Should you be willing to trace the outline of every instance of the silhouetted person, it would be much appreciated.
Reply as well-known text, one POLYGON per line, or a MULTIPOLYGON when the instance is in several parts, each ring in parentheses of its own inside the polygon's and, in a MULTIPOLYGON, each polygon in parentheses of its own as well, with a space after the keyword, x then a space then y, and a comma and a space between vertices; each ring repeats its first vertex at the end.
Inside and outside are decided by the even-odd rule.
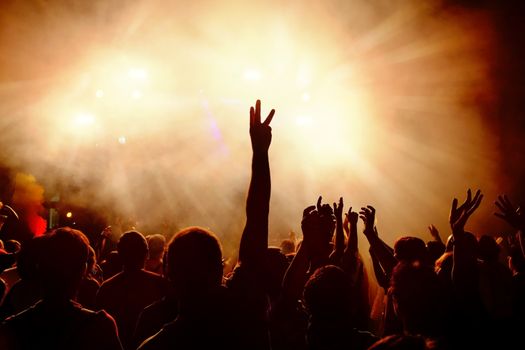
POLYGON ((304 288, 304 301, 309 314, 309 321, 307 335, 309 349, 314 350, 357 349, 355 350, 366 349, 378 339, 370 333, 356 330, 350 325, 355 324, 352 303, 357 301, 351 299, 351 287, 350 282, 345 273, 341 268, 331 265, 327 265, 316 270, 310 277, 304 288))
POLYGON ((226 284, 227 288, 221 286, 223 267, 220 245, 215 235, 204 229, 191 227, 181 231, 174 236, 168 248, 168 275, 173 284, 179 303, 179 313, 175 321, 167 325, 158 333, 143 344, 140 349, 169 349, 175 347, 182 349, 220 348, 237 349, 270 349, 267 319, 269 305, 265 282, 265 274, 267 270, 268 230, 268 220, 271 185, 268 152, 272 137, 270 124, 275 111, 271 111, 267 118, 262 123, 260 101, 256 101, 256 106, 250 109, 250 135, 253 153, 252 162, 252 173, 246 206, 247 219, 241 239, 239 251, 239 263, 226 284))
POLYGON ((87 349, 121 349, 114 320, 104 311, 94 312, 83 308, 78 304, 72 301, 82 278, 85 273, 88 254, 88 242, 86 237, 79 231, 68 228, 60 228, 43 238, 41 256, 37 270, 43 298, 33 306, 18 314, 7 319, 0 328, 0 349, 87 349))
POLYGON ((198 227, 190 227, 181 231, 174 236, 168 247, 168 276, 173 285, 178 301, 178 316, 174 321, 168 324, 157 334, 142 345, 140 349, 201 349, 208 348, 227 349, 236 348, 237 344, 235 335, 236 328, 231 317, 233 312, 233 300, 227 289, 221 285, 222 281, 222 251, 217 237, 209 231, 198 227))
POLYGON ((38 277, 38 272, 37 268, 41 259, 41 255, 45 249, 44 244, 45 236, 39 236, 27 241, 23 246, 17 257, 17 261, 16 270, 20 279, 11 286, 0 308, 0 320, 20 312, 29 307, 41 299, 40 284, 38 277))
POLYGON ((148 245, 148 257, 145 264, 145 270, 155 273, 159 275, 163 275, 163 257, 165 249, 166 240, 165 237, 159 234, 155 234, 146 237, 148 245))
POLYGON ((122 235, 118 243, 118 253, 123 264, 123 271, 104 282, 99 289, 96 300, 97 307, 106 311, 115 318, 118 326, 120 338, 125 349, 133 349, 133 335, 138 317, 145 307, 164 296, 167 291, 167 281, 155 274, 144 270, 144 265, 148 252, 147 242, 143 235, 136 231, 128 231, 122 235))
POLYGON ((81 282, 79 288, 77 296, 76 301, 84 307, 90 309, 96 309, 96 296, 100 286, 100 284, 93 276, 93 274, 96 269, 96 259, 94 250, 90 245, 86 273, 81 282))

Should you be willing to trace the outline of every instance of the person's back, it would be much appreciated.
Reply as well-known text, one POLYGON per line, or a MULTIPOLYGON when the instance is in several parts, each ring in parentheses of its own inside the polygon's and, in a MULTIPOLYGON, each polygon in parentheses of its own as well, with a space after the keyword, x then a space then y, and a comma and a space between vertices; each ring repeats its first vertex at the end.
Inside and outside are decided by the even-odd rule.
POLYGON ((139 232, 133 231, 129 231, 124 234, 119 241, 118 246, 119 253, 124 265, 124 270, 106 281, 101 286, 96 298, 96 302, 97 308, 106 310, 110 315, 114 317, 117 323, 120 337, 125 348, 132 349, 132 339, 138 317, 144 308, 164 296, 167 292, 168 284, 166 280, 159 276, 150 272, 143 270, 144 264, 147 254, 147 244, 144 237, 139 232))
POLYGON ((121 349, 114 320, 104 311, 96 312, 84 309, 71 299, 75 296, 79 284, 85 273, 88 251, 88 242, 86 237, 79 231, 68 228, 62 228, 56 230, 44 239, 42 252, 39 260, 37 273, 41 288, 43 299, 31 307, 16 315, 8 318, 0 327, 0 348, 8 350, 13 349, 101 349, 121 349))
POLYGON ((158 333, 142 344, 140 350, 167 349, 174 347, 178 349, 202 348, 207 347, 235 349, 237 345, 235 333, 237 329, 235 321, 232 296, 229 290, 221 286, 222 276, 222 254, 219 242, 214 234, 204 229, 196 227, 189 227, 176 234, 168 246, 168 273, 179 301, 179 313, 176 319, 167 325, 158 333))

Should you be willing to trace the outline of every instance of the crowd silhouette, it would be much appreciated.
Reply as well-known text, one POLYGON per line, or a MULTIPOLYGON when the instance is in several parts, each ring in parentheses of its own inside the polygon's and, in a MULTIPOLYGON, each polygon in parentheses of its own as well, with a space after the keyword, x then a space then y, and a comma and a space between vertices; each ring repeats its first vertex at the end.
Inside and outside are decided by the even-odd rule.
POLYGON ((513 233, 497 239, 487 235, 477 236, 464 228, 484 198, 481 192, 468 190, 464 201, 453 198, 449 220, 451 233, 445 243, 433 224, 428 227, 433 240, 428 242, 416 237, 399 237, 392 248, 382 238, 376 226, 376 209, 371 205, 345 211, 343 198, 331 205, 322 202, 322 197, 303 211, 301 222, 302 240, 297 243, 293 234, 278 247, 268 246, 268 220, 270 207, 271 181, 268 151, 271 144, 273 109, 263 121, 259 100, 250 110, 250 135, 252 151, 251 176, 246 203, 246 223, 241 237, 237 263, 233 269, 226 270, 220 240, 211 230, 200 227, 187 227, 176 233, 167 243, 163 235, 146 236, 135 230, 125 231, 115 243, 111 241, 111 227, 105 228, 98 242, 90 242, 84 233, 68 227, 59 228, 23 243, 8 240, 0 246, 0 349, 244 349, 337 350, 342 349, 524 349, 522 333, 525 329, 525 216, 504 194, 494 202, 498 217, 507 222, 513 233), (359 252, 358 237, 369 242, 369 252, 359 252), (370 275, 365 266, 365 256, 372 260, 370 275), (356 227, 360 219, 365 225, 361 236, 356 227), (371 277, 379 287, 372 291, 371 277))

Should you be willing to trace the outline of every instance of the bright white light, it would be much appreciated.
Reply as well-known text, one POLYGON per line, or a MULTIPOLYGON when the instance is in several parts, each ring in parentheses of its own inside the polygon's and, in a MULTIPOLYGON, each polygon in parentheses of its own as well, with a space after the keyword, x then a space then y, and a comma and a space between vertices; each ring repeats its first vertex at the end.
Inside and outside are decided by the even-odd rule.
POLYGON ((261 72, 255 69, 246 69, 244 72, 244 79, 251 81, 258 81, 260 80, 262 76, 261 72))
POLYGON ((313 121, 311 117, 309 116, 298 116, 295 121, 297 125, 306 127, 307 126, 311 126, 313 123, 313 121))
POLYGON ((95 120, 95 116, 89 113, 80 113, 75 116, 73 121, 75 125, 81 127, 88 126, 94 124, 95 120))
POLYGON ((141 91, 139 90, 133 90, 131 95, 134 99, 138 99, 142 98, 143 95, 141 91))
POLYGON ((118 142, 121 144, 125 144, 126 142, 126 138, 125 136, 121 136, 118 138, 118 142))
POLYGON ((95 92, 95 96, 98 98, 102 98, 104 95, 104 91, 100 89, 95 92))
POLYGON ((306 92, 304 94, 303 92, 302 99, 302 100, 306 102, 310 100, 310 94, 306 92))
POLYGON ((143 80, 147 79, 148 75, 147 71, 143 69, 137 68, 133 68, 128 70, 128 76, 133 79, 136 80, 143 80))

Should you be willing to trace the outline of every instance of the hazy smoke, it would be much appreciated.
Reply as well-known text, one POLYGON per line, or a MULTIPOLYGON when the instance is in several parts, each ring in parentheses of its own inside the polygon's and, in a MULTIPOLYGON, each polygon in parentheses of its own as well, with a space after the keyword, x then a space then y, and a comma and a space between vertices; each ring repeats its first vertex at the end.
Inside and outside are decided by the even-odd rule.
MULTIPOLYGON (((376 205, 380 227, 388 242, 405 233, 425 236, 425 227, 432 222, 445 231, 450 201, 470 186, 483 188, 489 199, 500 191, 498 157, 488 121, 496 99, 491 76, 493 34, 489 18, 482 10, 443 10, 438 2, 404 1, 268 1, 257 4, 243 1, 205 2, 137 1, 61 1, 43 3, 38 1, 12 2, 0 5, 0 19, 6 29, 0 33, 0 103, 1 158, 4 165, 33 174, 43 184, 47 199, 59 193, 63 201, 92 208, 108 216, 136 217, 138 228, 153 232, 169 226, 199 225, 212 228, 223 240, 226 250, 235 248, 244 223, 244 202, 249 179, 250 153, 248 131, 248 107, 261 97, 264 111, 276 108, 271 159, 273 186, 271 214, 272 244, 298 230, 301 211, 321 194, 330 202, 343 195, 347 206, 376 205)), ((491 209, 487 204, 477 218, 488 217, 491 209)), ((487 227, 485 219, 478 221, 477 228, 487 227)))

